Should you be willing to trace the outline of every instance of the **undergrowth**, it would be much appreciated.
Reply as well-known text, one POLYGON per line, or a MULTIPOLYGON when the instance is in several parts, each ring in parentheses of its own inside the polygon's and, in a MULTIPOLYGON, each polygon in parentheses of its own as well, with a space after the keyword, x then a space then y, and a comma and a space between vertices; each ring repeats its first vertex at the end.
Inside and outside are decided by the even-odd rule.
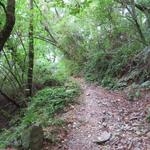
POLYGON ((64 107, 68 104, 73 102, 74 98, 79 94, 79 88, 76 84, 76 83, 75 83, 71 81, 68 82, 62 86, 60 86, 49 88, 48 87, 40 91, 32 98, 31 97, 31 102, 29 103, 27 108, 21 111, 19 115, 12 119, 11 124, 12 124, 12 128, 3 130, 1 131, 0 140, 0 148, 4 148, 8 146, 9 145, 18 147, 21 143, 21 136, 23 132, 23 130, 33 124, 40 125, 44 128, 45 127, 52 125, 62 125, 63 121, 59 119, 55 119, 55 114, 61 111, 63 111, 64 107))
POLYGON ((90 53, 88 60, 85 65, 84 69, 85 75, 85 77, 88 81, 97 82, 101 85, 113 89, 117 89, 121 87, 125 87, 128 86, 128 81, 132 79, 132 83, 137 82, 138 80, 138 84, 141 84, 148 80, 149 80, 149 73, 150 73, 148 69, 144 68, 147 64, 149 62, 146 62, 142 59, 146 56, 145 55, 148 57, 146 52, 149 50, 143 50, 143 55, 141 52, 142 47, 139 45, 139 48, 137 48, 136 43, 134 43, 128 47, 123 46, 118 49, 113 50, 109 52, 108 52, 101 50, 97 51, 96 49, 95 51, 90 53), (145 72, 142 70, 145 69, 145 72), (121 82, 120 78, 121 79, 123 80, 121 82))

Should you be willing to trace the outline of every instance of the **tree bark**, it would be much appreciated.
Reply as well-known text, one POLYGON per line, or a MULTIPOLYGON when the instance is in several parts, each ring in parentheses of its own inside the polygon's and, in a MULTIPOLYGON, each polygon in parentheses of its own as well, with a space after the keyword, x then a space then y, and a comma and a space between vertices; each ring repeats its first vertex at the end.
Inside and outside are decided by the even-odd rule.
POLYGON ((28 76, 27 91, 27 96, 32 96, 32 89, 33 79, 33 75, 34 59, 34 36, 33 31, 34 33, 33 24, 33 0, 30 0, 30 5, 29 3, 30 11, 30 18, 29 23, 30 21, 29 26, 29 52, 28 56, 29 60, 28 72, 28 76))
POLYGON ((7 5, 6 9, 5 6, 1 3, 3 2, 0 2, 0 6, 2 6, 6 15, 6 22, 3 28, 0 32, 0 52, 1 52, 3 48, 11 33, 15 24, 15 0, 7 0, 7 5))

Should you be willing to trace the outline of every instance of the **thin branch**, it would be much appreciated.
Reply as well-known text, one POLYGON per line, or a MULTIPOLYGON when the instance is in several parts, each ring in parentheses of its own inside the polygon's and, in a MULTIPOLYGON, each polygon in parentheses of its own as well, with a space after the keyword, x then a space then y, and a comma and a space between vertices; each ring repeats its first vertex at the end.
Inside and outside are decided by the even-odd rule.
POLYGON ((22 87, 20 82, 16 76, 12 71, 12 68, 9 61, 7 56, 4 50, 3 49, 3 53, 5 58, 10 70, 9 71, 12 75, 18 84, 20 88, 22 87))
POLYGON ((56 43, 49 39, 41 36, 34 36, 34 38, 47 42, 52 44, 53 46, 58 47, 58 45, 56 43))
POLYGON ((37 4, 35 0, 33 0, 34 2, 34 3, 42 16, 43 16, 46 22, 46 24, 42 23, 41 23, 44 27, 44 28, 52 39, 54 44, 55 42, 57 45, 57 41, 56 40, 50 31, 48 27, 50 26, 48 21, 47 20, 47 19, 37 4))

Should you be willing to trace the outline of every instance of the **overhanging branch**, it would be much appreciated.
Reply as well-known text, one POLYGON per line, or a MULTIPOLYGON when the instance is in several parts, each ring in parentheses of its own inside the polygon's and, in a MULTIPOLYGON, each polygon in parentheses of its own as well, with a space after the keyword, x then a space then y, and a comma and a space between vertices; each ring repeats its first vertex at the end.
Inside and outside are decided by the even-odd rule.
POLYGON ((6 22, 3 28, 0 32, 0 52, 1 52, 3 48, 11 33, 13 29, 15 22, 15 0, 7 0, 7 5, 6 9, 4 5, 1 1, 0 4, 3 8, 6 14, 6 22))

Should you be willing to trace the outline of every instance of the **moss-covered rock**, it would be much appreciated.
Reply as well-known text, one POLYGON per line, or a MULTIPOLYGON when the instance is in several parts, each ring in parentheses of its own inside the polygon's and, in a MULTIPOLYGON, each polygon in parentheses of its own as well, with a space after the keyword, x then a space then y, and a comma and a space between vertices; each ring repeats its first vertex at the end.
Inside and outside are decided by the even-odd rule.
POLYGON ((22 136, 22 148, 26 150, 41 150, 42 148, 44 135, 43 132, 42 127, 34 125, 25 130, 22 136))

